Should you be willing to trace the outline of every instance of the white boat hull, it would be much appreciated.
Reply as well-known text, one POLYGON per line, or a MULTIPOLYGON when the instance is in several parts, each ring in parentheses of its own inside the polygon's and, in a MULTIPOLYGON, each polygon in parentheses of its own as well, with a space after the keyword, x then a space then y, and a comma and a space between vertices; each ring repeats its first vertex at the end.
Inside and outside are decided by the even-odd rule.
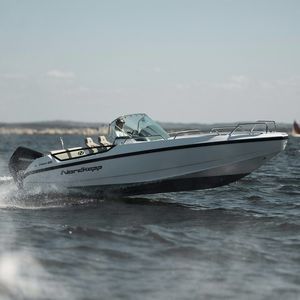
POLYGON ((268 133, 257 136, 214 136, 210 135, 179 138, 166 141, 144 142, 136 144, 126 144, 117 146, 106 152, 96 154, 91 157, 87 157, 65 161, 59 161, 50 155, 40 158, 31 164, 26 171, 22 183, 24 189, 32 192, 76 192, 80 190, 91 192, 94 194, 113 193, 129 195, 202 189, 216 187, 233 182, 245 176, 261 166, 265 162, 283 150, 287 141, 287 135, 280 133, 268 133))

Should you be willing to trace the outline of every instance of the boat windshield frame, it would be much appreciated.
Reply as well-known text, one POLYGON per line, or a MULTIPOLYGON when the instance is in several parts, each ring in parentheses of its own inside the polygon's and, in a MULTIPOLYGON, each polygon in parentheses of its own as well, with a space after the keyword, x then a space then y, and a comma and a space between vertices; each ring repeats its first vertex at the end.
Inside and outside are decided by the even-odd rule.
POLYGON ((170 138, 170 135, 156 122, 151 119, 147 114, 143 113, 137 113, 135 114, 124 115, 117 118, 109 124, 108 136, 113 140, 120 137, 124 138, 133 139, 140 141, 158 140, 162 139, 166 140, 170 138), (119 125, 120 119, 123 124, 121 129, 117 124, 118 123, 119 125), (118 135, 116 131, 122 134, 118 135))

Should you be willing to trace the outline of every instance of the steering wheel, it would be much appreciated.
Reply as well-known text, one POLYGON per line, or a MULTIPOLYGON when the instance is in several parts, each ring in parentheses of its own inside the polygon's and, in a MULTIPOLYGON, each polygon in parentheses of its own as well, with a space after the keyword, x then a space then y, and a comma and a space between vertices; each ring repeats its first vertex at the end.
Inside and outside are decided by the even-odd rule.
POLYGON ((128 133, 131 137, 135 136, 139 136, 139 134, 137 130, 127 130, 126 133, 128 133))

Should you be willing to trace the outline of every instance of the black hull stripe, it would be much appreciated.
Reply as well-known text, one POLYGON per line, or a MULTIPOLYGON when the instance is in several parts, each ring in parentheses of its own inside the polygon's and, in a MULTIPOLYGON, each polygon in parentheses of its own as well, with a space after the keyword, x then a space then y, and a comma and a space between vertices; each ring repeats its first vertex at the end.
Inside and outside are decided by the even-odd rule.
MULTIPOLYGON (((46 168, 28 172, 23 175, 23 179, 30 175, 47 171, 75 166, 101 161, 119 158, 133 156, 146 154, 160 152, 192 148, 205 147, 220 145, 233 144, 260 142, 279 140, 287 140, 288 138, 286 135, 281 137, 263 138, 257 138, 249 140, 250 139, 241 140, 237 140, 217 142, 211 142, 195 144, 169 147, 154 149, 144 150, 135 152, 131 152, 122 154, 118 154, 104 157, 95 158, 93 159, 69 163, 46 168)), ((98 154, 101 155, 101 153, 98 154)))

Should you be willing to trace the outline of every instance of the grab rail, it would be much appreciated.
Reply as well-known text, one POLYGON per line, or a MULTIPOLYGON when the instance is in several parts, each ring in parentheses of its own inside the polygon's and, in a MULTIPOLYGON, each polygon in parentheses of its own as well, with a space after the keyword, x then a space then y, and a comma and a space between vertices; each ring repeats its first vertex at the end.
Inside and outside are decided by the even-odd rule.
POLYGON ((255 133, 255 128, 259 125, 264 125, 265 127, 265 132, 271 132, 270 127, 271 124, 272 126, 274 131, 276 132, 276 125, 275 121, 264 120, 261 120, 254 122, 238 123, 237 125, 220 127, 212 128, 210 132, 211 133, 216 133, 217 135, 224 134, 232 135, 235 132, 240 128, 240 130, 242 126, 248 126, 252 125, 252 127, 248 130, 249 134, 253 134, 254 131, 255 133), (220 132, 221 130, 225 130, 227 129, 233 129, 226 132, 220 132))
POLYGON ((182 134, 186 134, 198 132, 202 133, 200 132, 203 132, 199 129, 193 129, 189 130, 185 130, 176 132, 172 132, 168 134, 171 135, 175 134, 173 138, 174 139, 176 139, 177 136, 182 134))
POLYGON ((117 144, 116 141, 121 140, 124 142, 121 144, 125 144, 127 141, 128 140, 145 141, 149 141, 148 138, 157 137, 162 138, 160 139, 166 140, 166 138, 159 134, 155 134, 157 135, 145 136, 134 135, 121 137, 116 137, 113 142, 113 145, 117 144))
MULTIPOLYGON (((210 133, 215 133, 219 135, 221 134, 223 134, 218 131, 229 129, 234 129, 236 128, 236 125, 229 125, 227 126, 219 127, 215 127, 210 130, 210 133)), ((229 130, 226 132, 224 133, 228 134, 226 133, 230 131, 229 130)))
POLYGON ((272 124, 274 128, 274 132, 278 131, 277 130, 276 122, 273 120, 259 120, 256 122, 262 122, 267 124, 270 123, 272 124))

